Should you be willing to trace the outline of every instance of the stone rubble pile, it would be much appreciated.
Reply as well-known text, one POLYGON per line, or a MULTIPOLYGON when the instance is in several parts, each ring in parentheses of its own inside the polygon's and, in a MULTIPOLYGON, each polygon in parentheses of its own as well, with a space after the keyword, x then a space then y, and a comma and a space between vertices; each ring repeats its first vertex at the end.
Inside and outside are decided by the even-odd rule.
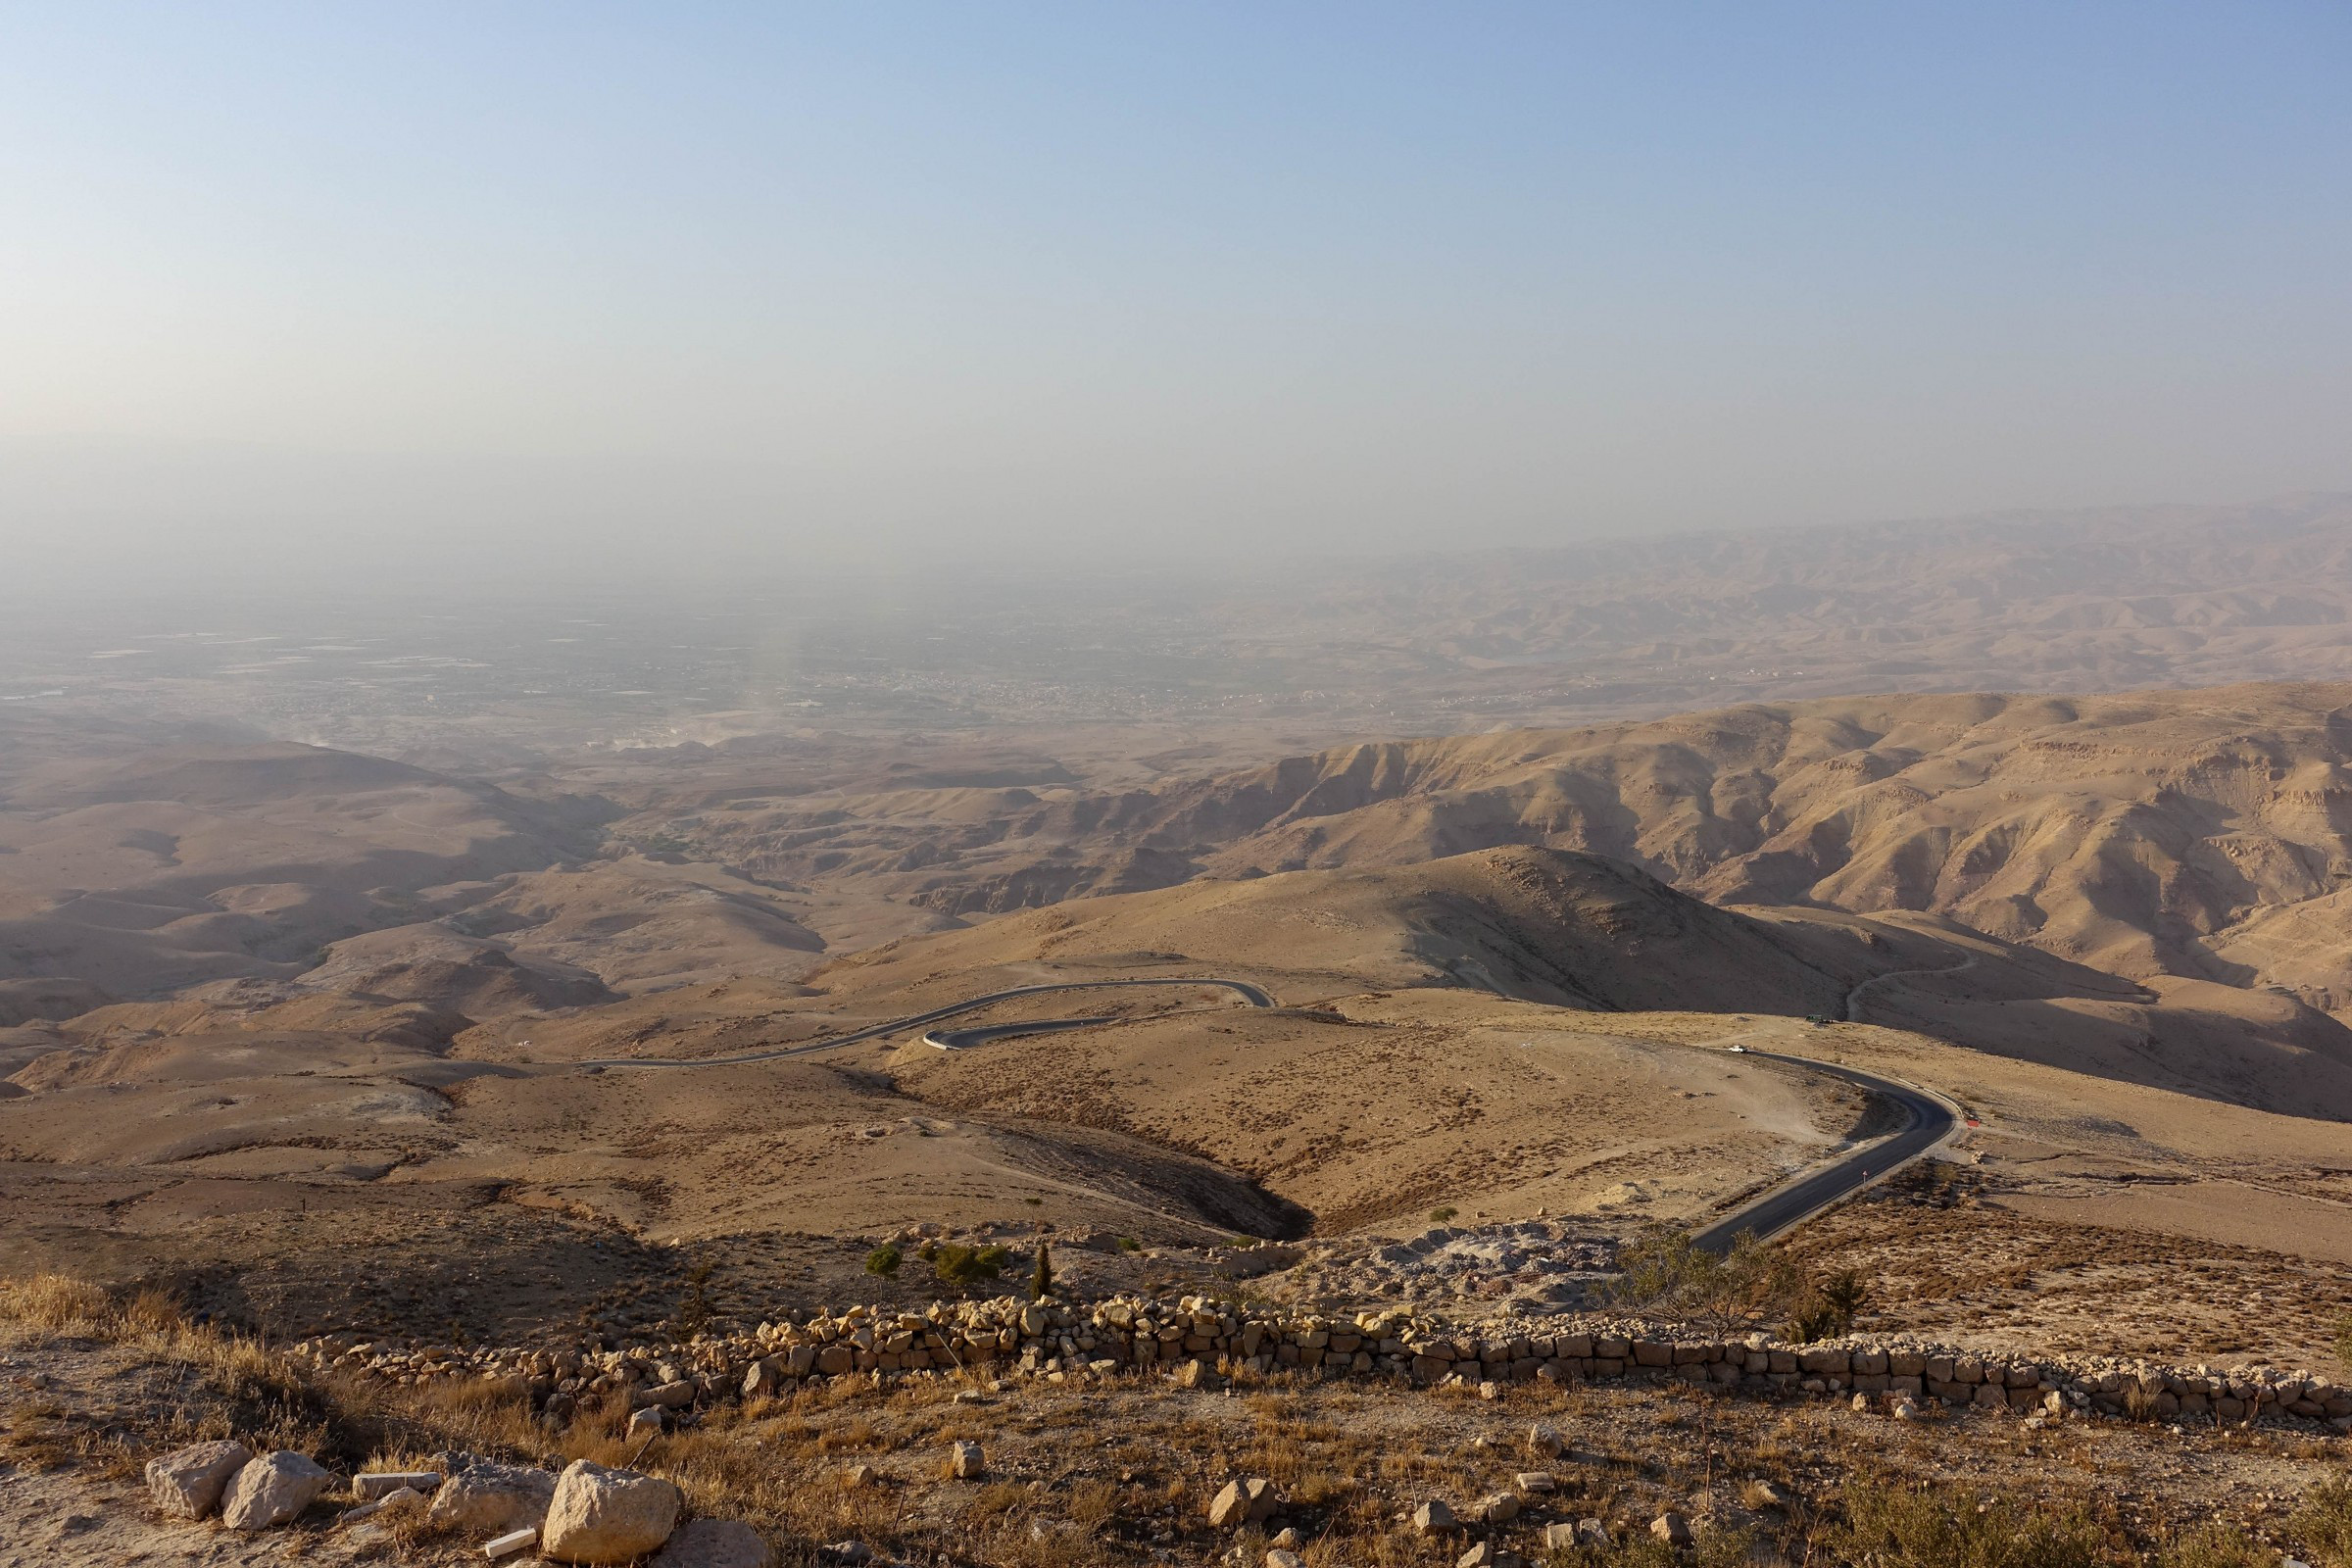
POLYGON ((1369 1300, 1477 1300, 1489 1303, 1487 1310, 1511 1309, 1531 1313, 1564 1312, 1590 1304, 1595 1287, 1615 1266, 1616 1243, 1608 1237, 1586 1234, 1555 1221, 1536 1220, 1476 1227, 1437 1226, 1400 1241, 1341 1243, 1318 1250, 1303 1265, 1299 1285, 1311 1295, 1369 1300))
MULTIPOLYGON (((700 1519, 680 1527, 683 1498, 676 1485, 656 1476, 576 1460, 558 1473, 452 1452, 435 1455, 430 1469, 359 1475, 346 1488, 355 1503, 336 1514, 337 1525, 381 1531, 383 1521, 411 1508, 422 1509, 428 1523, 474 1537, 491 1561, 514 1556, 534 1545, 545 1560, 578 1565, 649 1562, 656 1568, 769 1568, 773 1555, 758 1534, 739 1522, 700 1519)), ((145 1470, 151 1500, 167 1516, 194 1521, 216 1515, 231 1530, 256 1531, 290 1524, 329 1491, 346 1490, 339 1478, 307 1456, 286 1449, 258 1456, 236 1442, 192 1445, 150 1461, 145 1470)))
POLYGON ((1189 1387, 1218 1387, 1231 1378, 1290 1373, 1318 1379, 1358 1378, 1419 1387, 1548 1382, 1675 1381, 1731 1392, 1972 1405, 2058 1418, 2088 1413, 2192 1423, 2300 1422, 2352 1433, 2352 1387, 2265 1366, 2177 1367, 2123 1357, 2017 1358, 1891 1337, 1792 1345, 1761 1334, 1712 1338, 1634 1320, 1583 1318, 1454 1326, 1403 1306, 1334 1315, 1192 1296, 1169 1301, 1122 1295, 1088 1303, 996 1299, 935 1302, 919 1313, 856 1305, 731 1336, 678 1344, 556 1349, 397 1348, 334 1336, 296 1347, 318 1366, 412 1386, 466 1379, 499 1384, 555 1422, 567 1421, 581 1402, 625 1397, 631 1408, 681 1418, 726 1399, 778 1396, 818 1381, 860 1380, 873 1387, 937 1374, 1041 1378, 1050 1382, 1167 1371, 1189 1387))

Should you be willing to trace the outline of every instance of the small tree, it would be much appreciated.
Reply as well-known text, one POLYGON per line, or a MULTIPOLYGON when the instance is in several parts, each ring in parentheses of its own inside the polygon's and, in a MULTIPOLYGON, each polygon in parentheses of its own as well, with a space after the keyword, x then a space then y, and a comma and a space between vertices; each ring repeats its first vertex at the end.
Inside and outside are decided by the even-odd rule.
POLYGON ((1646 1230, 1620 1252, 1621 1273, 1607 1293, 1615 1304, 1694 1318, 1725 1334, 1752 1327, 1788 1315, 1811 1297, 1811 1284, 1801 1265, 1743 1232, 1721 1258, 1697 1246, 1689 1233, 1661 1226, 1646 1230))
POLYGON ((871 1250, 864 1259, 864 1270, 870 1275, 885 1279, 895 1279, 903 1262, 903 1253, 896 1245, 884 1244, 871 1250))
POLYGON ((672 1324, 679 1337, 689 1339, 700 1333, 716 1314, 708 1287, 714 1271, 714 1265, 708 1261, 697 1261, 686 1271, 686 1287, 672 1324))
POLYGON ((1031 1284, 1033 1299, 1043 1301, 1051 1295, 1055 1280, 1050 1258, 1050 1245, 1041 1240, 1038 1246, 1031 1284))

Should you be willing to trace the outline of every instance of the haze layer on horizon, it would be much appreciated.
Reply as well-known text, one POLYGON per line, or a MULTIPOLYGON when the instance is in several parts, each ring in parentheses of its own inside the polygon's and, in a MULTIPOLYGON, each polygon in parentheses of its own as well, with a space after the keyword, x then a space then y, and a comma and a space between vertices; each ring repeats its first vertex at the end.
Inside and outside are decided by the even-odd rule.
POLYGON ((2352 14, 2330 3, 1938 7, 809 6, 11 7, 0 30, 0 524, 18 586, 532 574, 608 577, 1020 556, 1240 563, 1276 553, 1555 544, 1580 537, 2352 488, 2352 14))

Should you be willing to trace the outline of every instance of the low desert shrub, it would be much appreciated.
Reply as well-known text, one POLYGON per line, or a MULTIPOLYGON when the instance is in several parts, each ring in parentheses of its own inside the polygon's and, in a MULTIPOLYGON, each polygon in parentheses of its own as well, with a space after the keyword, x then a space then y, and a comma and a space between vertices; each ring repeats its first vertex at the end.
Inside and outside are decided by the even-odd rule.
POLYGON ((2352 1568, 2352 1479, 2335 1479, 2323 1483, 2308 1494, 2290 1521, 2289 1529, 2304 1547, 2304 1556, 2318 1568, 2352 1568))
POLYGON ((1809 1281, 1802 1303, 1787 1329, 1787 1337, 1800 1344, 1837 1337, 1850 1332, 1868 1297, 1868 1289, 1858 1270, 1846 1267, 1809 1281))
POLYGON ((2106 1559, 2104 1532, 2082 1514, 2022 1507, 2000 1498, 1980 1504, 1950 1490, 1914 1491, 1856 1486, 1846 1496, 1846 1520, 1834 1534, 1829 1556, 1835 1562, 1874 1564, 1876 1568, 2090 1568, 2106 1559))
POLYGON ((2216 1521, 2168 1542, 2155 1557, 2156 1568, 2275 1568, 2279 1559, 2278 1553, 2250 1540, 2243 1533, 2216 1521))
POLYGON ((869 1275, 885 1279, 894 1279, 903 1263, 903 1254, 900 1249, 894 1245, 885 1244, 872 1250, 864 1258, 864 1270, 869 1275))

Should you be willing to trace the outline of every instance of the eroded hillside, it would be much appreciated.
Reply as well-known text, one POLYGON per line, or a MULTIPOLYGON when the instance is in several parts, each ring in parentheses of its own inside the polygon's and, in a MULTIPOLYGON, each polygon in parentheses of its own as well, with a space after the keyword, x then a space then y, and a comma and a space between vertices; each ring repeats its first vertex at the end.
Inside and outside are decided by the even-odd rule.
POLYGON ((969 916, 1206 876, 1233 881, 1292 869, 1393 867, 1511 843, 1598 854, 1630 862, 1713 903, 1936 913, 2126 977, 2180 976, 2241 987, 2285 986, 2323 1011, 2352 1004, 2352 941, 2334 940, 2333 900, 2352 880, 2352 687, 2277 685, 2098 697, 1890 696, 1745 707, 1650 722, 1348 746, 1209 778, 1123 792, 1005 790, 727 801, 723 809, 668 803, 652 811, 698 854, 769 877, 861 880, 906 902, 969 916))

